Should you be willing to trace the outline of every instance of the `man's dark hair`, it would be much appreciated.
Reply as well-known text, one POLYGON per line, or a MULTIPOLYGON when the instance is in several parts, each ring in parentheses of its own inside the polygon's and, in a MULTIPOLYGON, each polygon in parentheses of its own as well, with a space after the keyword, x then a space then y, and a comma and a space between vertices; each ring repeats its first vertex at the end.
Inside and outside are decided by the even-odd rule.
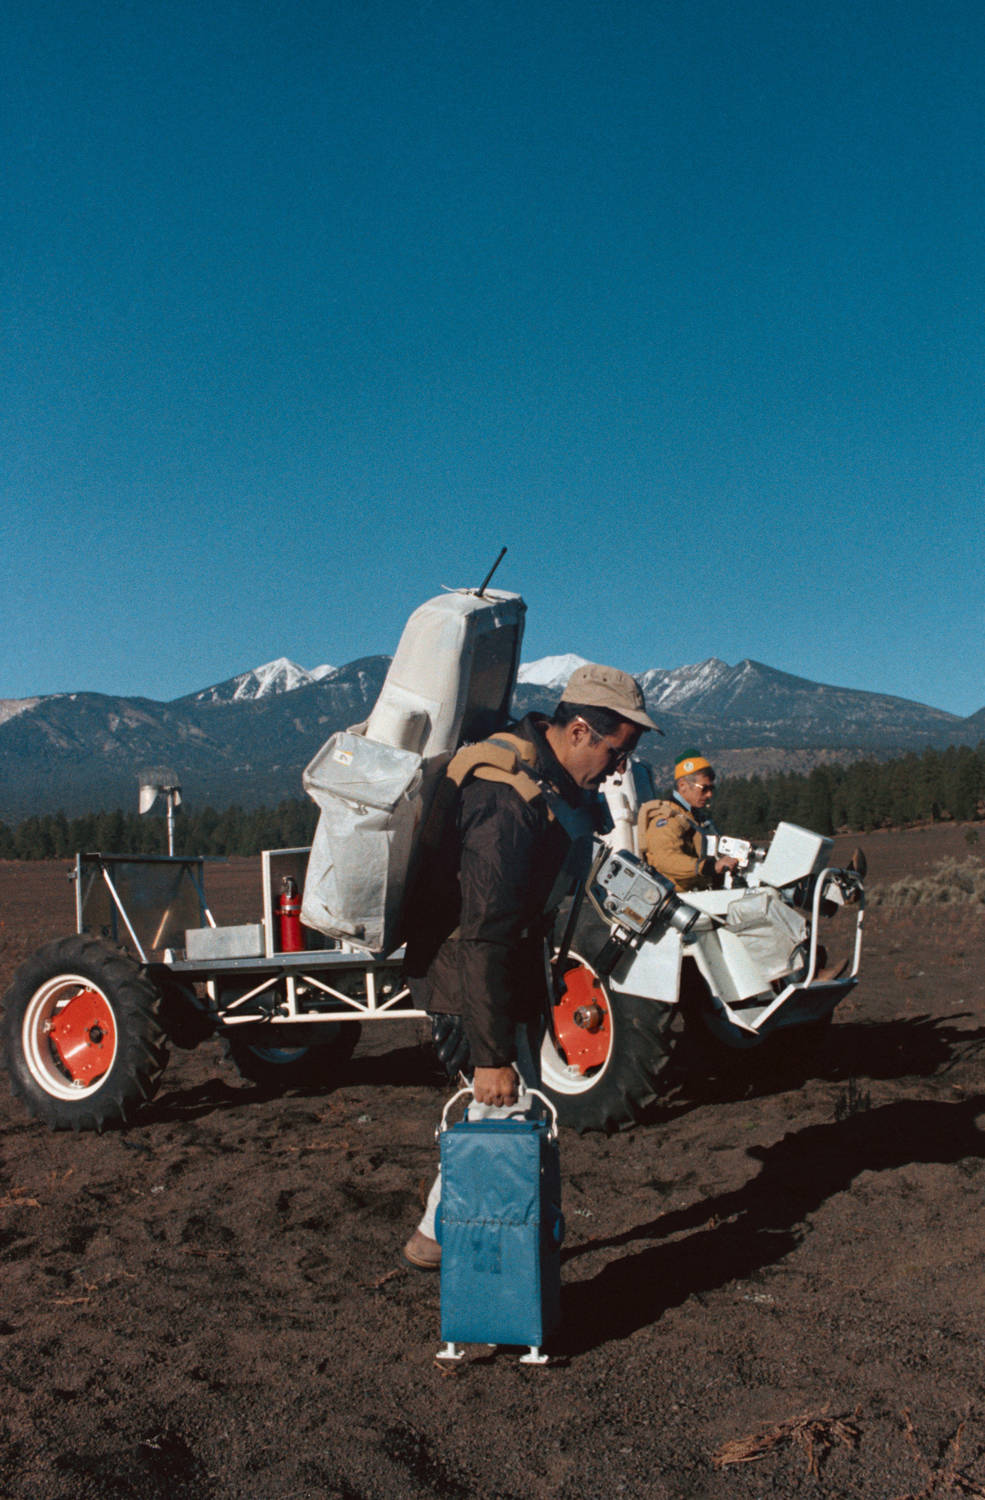
POLYGON ((560 701, 555 709, 551 722, 558 727, 564 727, 576 718, 581 718, 598 735, 603 737, 617 733, 622 725, 629 722, 615 711, 602 706, 582 705, 566 701, 560 701))

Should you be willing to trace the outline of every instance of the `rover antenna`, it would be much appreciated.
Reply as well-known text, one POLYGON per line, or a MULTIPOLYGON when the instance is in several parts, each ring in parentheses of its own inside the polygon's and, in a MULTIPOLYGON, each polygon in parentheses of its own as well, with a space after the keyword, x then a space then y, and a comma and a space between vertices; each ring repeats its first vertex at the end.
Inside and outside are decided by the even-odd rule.
POLYGON ((507 551, 507 547, 503 546, 494 563, 477 591, 477 596, 481 598, 491 579, 507 551))

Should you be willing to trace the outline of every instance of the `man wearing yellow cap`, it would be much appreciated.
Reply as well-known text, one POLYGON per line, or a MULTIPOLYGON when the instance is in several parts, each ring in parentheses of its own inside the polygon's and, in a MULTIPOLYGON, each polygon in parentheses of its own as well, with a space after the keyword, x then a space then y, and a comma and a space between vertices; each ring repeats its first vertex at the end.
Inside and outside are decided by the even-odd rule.
POLYGON ((640 810, 638 826, 640 851, 651 866, 673 882, 678 891, 711 888, 725 872, 736 868, 738 861, 729 855, 718 858, 704 855, 705 839, 718 833, 706 809, 714 793, 715 773, 709 761, 698 751, 690 749, 683 752, 674 767, 674 789, 671 798, 644 803, 640 810))

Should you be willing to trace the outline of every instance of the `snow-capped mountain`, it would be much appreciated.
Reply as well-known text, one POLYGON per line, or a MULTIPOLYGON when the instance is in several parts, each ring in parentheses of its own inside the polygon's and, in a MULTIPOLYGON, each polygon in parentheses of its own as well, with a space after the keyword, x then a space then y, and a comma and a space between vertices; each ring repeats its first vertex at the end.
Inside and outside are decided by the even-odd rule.
MULTIPOLYGON (((711 658, 703 662, 674 669, 652 668, 636 674, 650 706, 665 710, 698 707, 710 694, 718 698, 723 690, 733 697, 744 681, 754 670, 754 664, 746 661, 733 668, 719 659, 711 658)), ((308 670, 286 657, 281 657, 188 696, 197 703, 222 703, 252 701, 295 690, 332 677, 339 670, 327 664, 308 670)), ((586 659, 573 653, 545 657, 520 665, 517 682, 529 689, 541 689, 547 694, 560 694, 574 670, 586 663, 586 659)))
MULTIPOLYGON (((222 682, 205 688, 189 696, 193 701, 201 703, 220 703, 250 701, 292 691, 318 681, 324 681, 340 670, 327 664, 308 670, 286 657, 280 657, 273 661, 246 671, 222 682)), ((573 671, 586 662, 585 658, 572 653, 544 658, 520 665, 517 682, 551 691, 561 691, 573 671)))
POLYGON ((715 657, 702 662, 673 669, 651 668, 637 675, 649 705, 665 709, 696 706, 707 695, 727 685, 733 686, 737 675, 744 677, 753 664, 745 660, 735 668, 715 657))
MULTIPOLYGON (((309 672, 284 657, 168 703, 79 692, 0 702, 0 819, 10 821, 60 808, 68 814, 132 805, 140 767, 154 764, 174 765, 180 772, 187 801, 201 806, 266 805, 300 794, 302 770, 333 731, 364 721, 379 693, 391 658, 377 655, 309 672)), ((826 759, 891 754, 951 744, 977 744, 985 732, 985 709, 967 719, 897 697, 815 683, 746 659, 732 666, 714 658, 691 666, 637 672, 648 706, 667 737, 646 746, 665 772, 675 749, 696 742, 728 774, 809 768, 826 759)), ((524 664, 511 709, 517 718, 530 711, 551 713, 580 656, 569 653, 524 664)))
MULTIPOLYGON (((708 694, 735 683, 737 675, 741 678, 752 664, 745 662, 734 668, 714 657, 703 662, 674 669, 653 668, 634 673, 650 707, 669 709, 696 706, 708 694)), ((518 673, 518 684, 560 693, 575 669, 586 664, 586 658, 570 653, 565 655, 549 656, 521 666, 518 673)))
POLYGON ((37 706, 42 700, 38 697, 21 699, 0 699, 0 725, 12 718, 37 706))
POLYGON ((518 683, 536 686, 560 692, 566 684, 573 671, 586 663, 586 659, 572 653, 545 657, 532 662, 521 664, 517 676, 518 683))
MULTIPOLYGON (((955 717, 878 694, 856 692, 810 682, 746 658, 733 666, 715 657, 673 669, 651 668, 636 673, 648 708, 669 735, 697 735, 706 747, 717 746, 739 731, 761 744, 793 741, 821 744, 847 740, 859 747, 885 737, 904 744, 920 741, 916 723, 909 724, 912 708, 937 717, 940 730, 955 717), (917 739, 907 741, 911 728, 917 739)), ((369 707, 379 687, 379 658, 363 659, 339 669, 326 664, 309 671, 283 656, 178 701, 202 706, 259 702, 271 704, 315 683, 366 698, 369 707), (360 681, 359 669, 367 662, 373 663, 368 682, 360 681)), ((587 660, 570 652, 521 664, 513 708, 518 712, 551 711, 572 673, 587 660)))
POLYGON ((244 672, 219 684, 204 689, 192 696, 196 702, 234 702, 251 701, 296 689, 323 680, 337 669, 325 663, 309 671, 284 656, 270 662, 244 672))
MULTIPOLYGON (((705 695, 732 683, 750 663, 742 663, 737 669, 720 660, 712 658, 695 665, 686 665, 675 669, 651 668, 634 674, 641 686, 649 706, 667 709, 695 706, 705 695)), ((586 658, 570 653, 565 655, 549 656, 520 666, 517 680, 520 685, 560 693, 575 669, 586 664, 586 658)))

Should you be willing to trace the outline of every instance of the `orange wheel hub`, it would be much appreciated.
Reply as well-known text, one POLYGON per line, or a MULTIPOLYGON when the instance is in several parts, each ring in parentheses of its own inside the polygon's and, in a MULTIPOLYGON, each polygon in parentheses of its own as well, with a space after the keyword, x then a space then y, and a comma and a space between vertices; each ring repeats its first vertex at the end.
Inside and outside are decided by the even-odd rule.
POLYGON ((584 1075, 605 1063, 608 1057, 612 1034, 608 1003, 604 990, 595 975, 584 965, 578 964, 567 971, 564 977, 564 990, 553 1012, 554 1030, 556 1041, 568 1064, 584 1075))
POLYGON ((107 1072, 114 1058, 116 1046, 116 1032, 112 1010, 102 994, 94 990, 83 989, 63 1006, 51 1020, 48 1036, 63 1067, 74 1082, 86 1085, 107 1072))

